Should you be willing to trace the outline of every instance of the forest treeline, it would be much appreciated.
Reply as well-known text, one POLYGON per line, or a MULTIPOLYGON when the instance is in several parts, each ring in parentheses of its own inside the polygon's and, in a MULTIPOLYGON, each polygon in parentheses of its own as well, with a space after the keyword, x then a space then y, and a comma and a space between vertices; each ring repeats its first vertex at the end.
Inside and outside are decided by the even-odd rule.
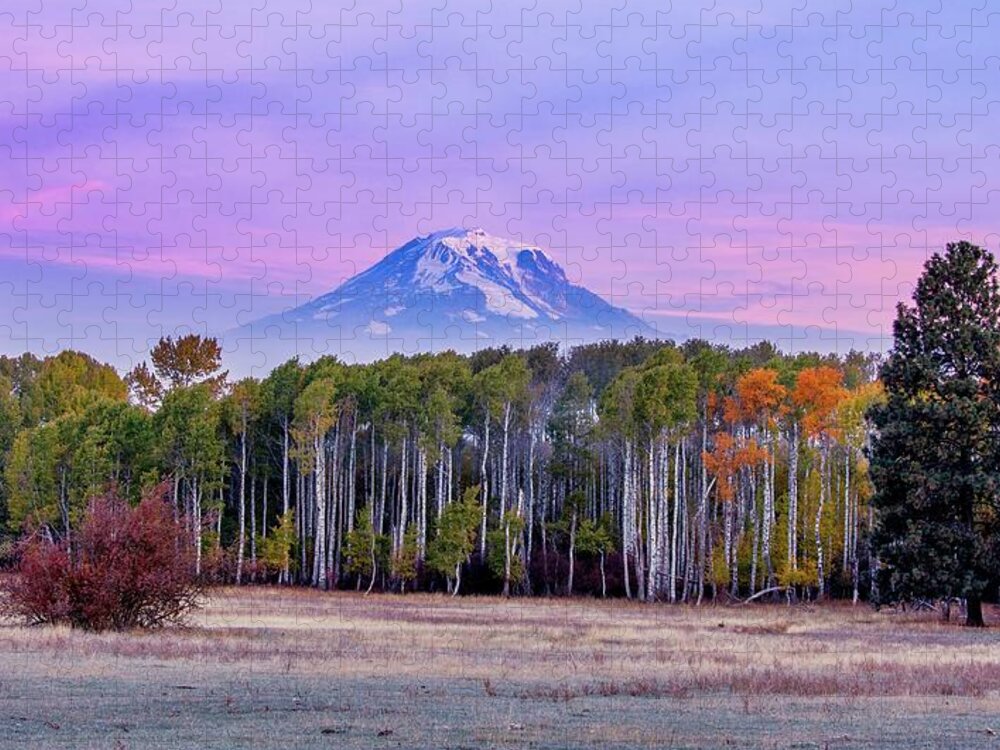
POLYGON ((161 482, 185 524, 197 571, 204 579, 389 590, 490 591, 513 594, 578 593, 670 601, 742 598, 776 590, 794 597, 865 597, 870 592, 872 510, 865 449, 869 431, 864 414, 883 397, 874 355, 784 355, 766 342, 740 350, 696 340, 680 345, 641 339, 578 346, 562 354, 554 343, 525 350, 488 349, 466 357, 448 351, 350 366, 328 356, 306 365, 290 359, 261 379, 232 380, 220 368, 220 349, 216 341, 192 335, 160 340, 147 362, 124 375, 80 352, 0 358, 0 460, 3 472, 0 518, 9 540, 26 531, 69 540, 90 498, 112 491, 133 502, 161 482))

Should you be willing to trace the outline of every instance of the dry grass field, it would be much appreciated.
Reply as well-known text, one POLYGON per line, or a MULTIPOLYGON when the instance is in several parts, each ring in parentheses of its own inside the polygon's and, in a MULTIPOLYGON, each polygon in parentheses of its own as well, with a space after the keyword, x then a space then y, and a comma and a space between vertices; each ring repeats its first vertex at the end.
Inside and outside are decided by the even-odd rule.
POLYGON ((89 748, 625 748, 739 747, 743 748, 1000 747, 1000 628, 977 631, 940 624, 933 615, 876 613, 864 606, 785 607, 777 605, 687 608, 589 600, 509 600, 422 595, 390 596, 249 588, 218 590, 188 627, 150 633, 98 634, 0 623, 0 747, 89 748))

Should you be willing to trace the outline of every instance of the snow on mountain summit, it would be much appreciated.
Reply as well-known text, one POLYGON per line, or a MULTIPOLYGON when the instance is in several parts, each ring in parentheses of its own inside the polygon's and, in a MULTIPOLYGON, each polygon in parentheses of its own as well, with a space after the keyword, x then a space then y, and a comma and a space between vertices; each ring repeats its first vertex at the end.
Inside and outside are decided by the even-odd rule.
POLYGON ((568 280, 562 267, 539 247, 488 234, 484 229, 450 228, 412 239, 333 291, 289 311, 252 322, 233 333, 238 340, 250 339, 267 357, 330 352, 347 359, 366 360, 394 353, 450 349, 465 351, 496 345, 528 346, 548 340, 573 344, 604 339, 656 334, 641 319, 568 280))
POLYGON ((464 288, 474 288, 483 292, 483 303, 489 312, 529 319, 540 317, 559 318, 561 313, 525 287, 525 281, 542 273, 549 274, 560 284, 568 283, 561 268, 539 248, 492 236, 480 228, 469 230, 454 228, 433 233, 410 242, 398 250, 398 263, 392 256, 356 278, 366 283, 390 273, 406 279, 418 290, 439 293, 449 293, 464 288))

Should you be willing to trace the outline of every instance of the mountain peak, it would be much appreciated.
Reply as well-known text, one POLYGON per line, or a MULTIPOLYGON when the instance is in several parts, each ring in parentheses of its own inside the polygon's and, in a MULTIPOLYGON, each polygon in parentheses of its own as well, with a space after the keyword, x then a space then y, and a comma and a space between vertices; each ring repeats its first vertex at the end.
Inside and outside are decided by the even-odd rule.
POLYGON ((569 282, 562 267, 538 246, 490 234, 483 228, 452 227, 414 238, 333 291, 292 310, 250 323, 239 331, 240 336, 284 340, 310 339, 315 352, 327 351, 334 342, 349 359, 370 359, 373 340, 379 342, 377 357, 394 352, 452 348, 460 351, 505 344, 524 346, 551 339, 571 344, 638 335, 655 335, 655 331, 628 311, 615 307, 588 290, 569 282))
MULTIPOLYGON (((487 252, 502 263, 516 263, 520 253, 526 250, 551 260, 540 247, 515 240, 492 235, 481 227, 468 228, 454 227, 424 235, 416 240, 418 249, 431 252, 436 244, 441 244, 463 254, 476 256, 487 252)), ((412 243, 408 243, 404 248, 412 243)))

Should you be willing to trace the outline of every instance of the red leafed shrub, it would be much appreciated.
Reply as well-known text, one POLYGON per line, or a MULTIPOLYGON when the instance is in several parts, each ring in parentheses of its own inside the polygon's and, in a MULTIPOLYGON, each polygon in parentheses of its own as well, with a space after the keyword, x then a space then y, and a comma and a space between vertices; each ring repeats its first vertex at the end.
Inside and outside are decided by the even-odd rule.
POLYGON ((183 522, 177 520, 161 488, 144 498, 135 509, 113 494, 91 500, 79 528, 68 540, 54 542, 36 531, 19 544, 17 564, 7 583, 4 610, 31 623, 63 623, 90 630, 118 630, 156 627, 181 620, 199 602, 200 588, 194 574, 193 548, 183 522))

